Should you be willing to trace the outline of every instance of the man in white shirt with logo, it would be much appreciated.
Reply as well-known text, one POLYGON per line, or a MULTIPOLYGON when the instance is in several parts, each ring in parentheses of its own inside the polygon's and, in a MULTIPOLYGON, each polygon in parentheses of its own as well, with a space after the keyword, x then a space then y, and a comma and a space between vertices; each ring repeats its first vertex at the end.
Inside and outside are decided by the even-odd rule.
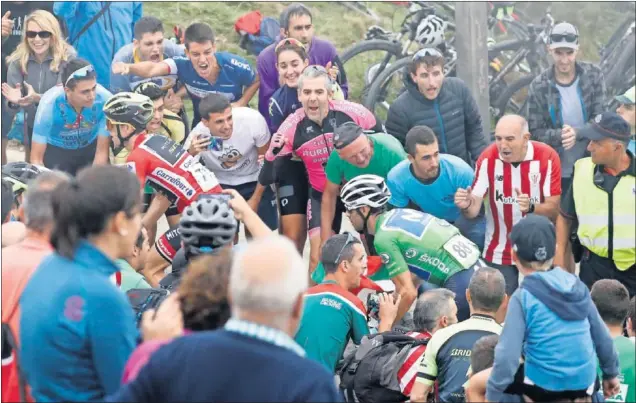
MULTIPOLYGON (((232 107, 228 99, 222 94, 212 93, 203 98, 199 105, 199 112, 201 116, 201 121, 191 132, 185 142, 184 147, 193 155, 198 156, 203 164, 215 174, 224 189, 235 189, 247 200, 252 198, 257 184, 258 178, 264 155, 268 148, 271 136, 265 120, 258 111, 245 107, 232 107)), ((257 211, 262 220, 272 229, 277 228, 277 212, 274 195, 271 188, 267 186, 259 204, 257 211)))

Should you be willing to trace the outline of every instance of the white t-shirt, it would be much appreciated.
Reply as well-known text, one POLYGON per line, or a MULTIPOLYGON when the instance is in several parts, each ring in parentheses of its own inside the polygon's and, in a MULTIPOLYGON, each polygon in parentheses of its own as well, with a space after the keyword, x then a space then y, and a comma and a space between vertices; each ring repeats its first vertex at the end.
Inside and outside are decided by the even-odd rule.
MULTIPOLYGON (((230 185, 234 186, 257 181, 260 169, 257 148, 265 145, 269 142, 271 135, 265 120, 258 111, 245 107, 236 107, 232 109, 233 127, 232 136, 226 140, 212 138, 211 148, 198 155, 206 167, 216 175, 221 185, 230 185)), ((208 129, 201 121, 190 133, 184 144, 185 148, 188 149, 193 139, 202 134, 211 135, 208 129)))

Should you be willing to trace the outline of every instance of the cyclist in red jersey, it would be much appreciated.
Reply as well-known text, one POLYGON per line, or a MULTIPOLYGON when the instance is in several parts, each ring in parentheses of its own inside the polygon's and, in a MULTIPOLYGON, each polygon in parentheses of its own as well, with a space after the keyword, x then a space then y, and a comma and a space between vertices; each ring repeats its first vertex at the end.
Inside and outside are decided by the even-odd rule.
MULTIPOLYGON (((265 157, 269 162, 278 157, 291 158, 292 154, 297 155, 303 162, 307 170, 311 187, 307 210, 307 216, 311 255, 310 260, 310 272, 315 268, 319 260, 320 234, 320 205, 326 180, 324 168, 333 149, 333 129, 347 122, 354 122, 364 130, 376 132, 384 132, 384 128, 371 112, 361 105, 352 102, 331 100, 336 83, 323 66, 309 66, 303 71, 298 83, 299 100, 303 107, 287 117, 273 137, 265 157)), ((344 207, 340 201, 337 205, 336 218, 333 225, 334 232, 339 232, 344 207)))
POLYGON ((145 214, 142 222, 147 227, 152 223, 156 223, 175 200, 179 214, 202 194, 219 194, 222 189, 213 173, 208 170, 194 157, 187 152, 182 146, 165 136, 148 134, 145 129, 154 112, 153 103, 149 98, 140 94, 123 92, 114 95, 104 107, 115 155, 125 146, 129 151, 127 167, 137 175, 142 184, 148 182, 158 193, 145 214))

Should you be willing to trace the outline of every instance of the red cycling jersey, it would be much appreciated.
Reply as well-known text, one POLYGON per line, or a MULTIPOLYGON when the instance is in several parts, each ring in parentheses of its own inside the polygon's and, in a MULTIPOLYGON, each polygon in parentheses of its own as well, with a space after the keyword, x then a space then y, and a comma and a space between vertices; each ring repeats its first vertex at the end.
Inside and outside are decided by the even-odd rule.
POLYGON ((215 175, 206 168, 194 157, 187 152, 183 147, 166 136, 142 134, 134 140, 133 149, 127 159, 127 167, 137 175, 142 185, 147 181, 154 189, 165 194, 172 202, 176 201, 179 214, 202 194, 219 194, 222 189, 215 175))

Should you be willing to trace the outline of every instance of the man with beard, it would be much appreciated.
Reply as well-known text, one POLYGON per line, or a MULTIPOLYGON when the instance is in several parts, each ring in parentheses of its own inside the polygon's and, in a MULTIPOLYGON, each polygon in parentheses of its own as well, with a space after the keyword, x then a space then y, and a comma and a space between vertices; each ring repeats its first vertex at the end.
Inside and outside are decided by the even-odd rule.
POLYGON ((598 66, 576 60, 579 46, 579 32, 571 23, 561 22, 553 27, 549 39, 549 51, 553 61, 553 65, 536 77, 529 87, 526 115, 532 139, 548 144, 558 152, 562 165, 562 189, 567 192, 572 181, 574 163, 585 155, 588 141, 578 133, 588 121, 603 112, 605 85, 602 72, 598 66))
POLYGON ((387 184, 393 195, 389 201, 393 207, 404 208, 408 207, 423 211, 454 224, 462 234, 483 249, 485 226, 485 219, 483 214, 473 219, 464 218, 459 209, 454 203, 454 194, 457 189, 469 187, 474 179, 474 173, 471 167, 460 158, 449 154, 440 154, 438 141, 433 131, 428 126, 414 126, 406 135, 406 147, 409 159, 402 162, 392 169, 388 176, 387 184))
POLYGON ((121 62, 113 63, 112 68, 112 73, 125 75, 132 74, 146 78, 170 75, 176 75, 179 81, 183 82, 192 101, 194 117, 191 127, 196 126, 201 119, 198 109, 199 102, 207 95, 211 93, 220 93, 226 96, 234 106, 246 106, 257 91, 259 86, 259 81, 258 77, 246 59, 230 53, 216 51, 215 36, 211 27, 204 23, 193 23, 185 30, 185 37, 186 57, 174 57, 158 63, 148 61, 131 64, 121 62))

